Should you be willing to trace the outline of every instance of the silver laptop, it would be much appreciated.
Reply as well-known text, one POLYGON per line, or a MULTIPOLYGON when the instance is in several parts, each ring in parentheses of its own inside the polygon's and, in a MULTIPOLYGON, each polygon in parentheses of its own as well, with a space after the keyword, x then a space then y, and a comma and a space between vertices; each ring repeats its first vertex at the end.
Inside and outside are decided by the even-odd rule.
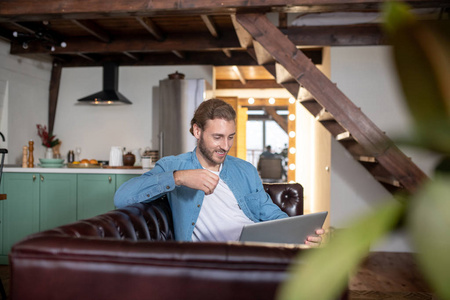
POLYGON ((279 243, 304 244, 307 236, 315 235, 315 230, 322 228, 322 226, 328 213, 327 211, 310 214, 268 221, 247 225, 244 226, 239 241, 279 243))

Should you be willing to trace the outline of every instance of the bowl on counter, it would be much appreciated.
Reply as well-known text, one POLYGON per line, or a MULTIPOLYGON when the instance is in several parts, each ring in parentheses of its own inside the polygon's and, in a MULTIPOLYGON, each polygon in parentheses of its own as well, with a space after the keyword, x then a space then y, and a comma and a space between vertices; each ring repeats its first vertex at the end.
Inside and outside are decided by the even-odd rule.
POLYGON ((39 165, 40 167, 49 168, 59 168, 64 166, 64 159, 59 159, 51 158, 53 159, 47 158, 41 158, 39 159, 40 163, 39 165))
POLYGON ((39 158, 40 163, 43 164, 63 164, 64 160, 65 159, 49 158, 39 158))

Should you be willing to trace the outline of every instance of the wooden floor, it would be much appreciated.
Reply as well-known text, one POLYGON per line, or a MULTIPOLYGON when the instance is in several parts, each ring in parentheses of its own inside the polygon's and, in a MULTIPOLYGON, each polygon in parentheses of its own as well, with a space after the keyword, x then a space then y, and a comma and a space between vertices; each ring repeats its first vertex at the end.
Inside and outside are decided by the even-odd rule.
MULTIPOLYGON (((416 300, 429 299, 435 299, 421 276, 413 257, 411 253, 373 252, 364 263, 356 274, 352 278, 349 283, 350 295, 350 300, 370 300, 381 299, 385 300, 404 299, 412 299, 416 300)), ((10 277, 9 266, 0 266, 0 277, 7 293, 9 296, 9 285, 10 277)))
POLYGON ((350 294, 350 299, 355 300, 384 299, 388 300, 399 299, 412 299, 416 300, 429 299, 435 299, 429 288, 423 278, 415 261, 412 253, 376 252, 372 252, 360 268, 356 275, 352 277, 349 284, 350 294))

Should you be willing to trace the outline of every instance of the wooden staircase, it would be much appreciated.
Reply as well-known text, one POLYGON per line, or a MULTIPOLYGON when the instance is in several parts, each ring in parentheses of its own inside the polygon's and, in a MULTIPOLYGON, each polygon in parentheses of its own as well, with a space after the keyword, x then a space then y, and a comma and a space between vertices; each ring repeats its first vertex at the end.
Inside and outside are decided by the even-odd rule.
POLYGON ((238 14, 233 17, 234 25, 241 45, 259 64, 263 66, 276 78, 278 83, 289 91, 294 97, 298 98, 302 105, 315 116, 316 120, 321 123, 348 152, 359 162, 389 191, 393 193, 400 191, 413 193, 428 177, 403 153, 397 148, 393 142, 322 73, 287 37, 262 14, 238 14))

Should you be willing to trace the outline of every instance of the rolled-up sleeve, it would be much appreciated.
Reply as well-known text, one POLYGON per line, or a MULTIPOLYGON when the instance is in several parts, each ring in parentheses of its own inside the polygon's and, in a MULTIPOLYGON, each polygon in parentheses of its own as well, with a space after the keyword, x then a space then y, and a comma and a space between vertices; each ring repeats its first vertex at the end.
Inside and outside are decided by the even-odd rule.
POLYGON ((169 171, 161 172, 160 168, 155 166, 155 169, 149 171, 138 177, 133 178, 121 185, 115 194, 114 199, 114 203, 116 207, 120 208, 130 204, 141 202, 154 200, 166 193, 173 191, 176 187, 173 176, 173 171, 169 171))

